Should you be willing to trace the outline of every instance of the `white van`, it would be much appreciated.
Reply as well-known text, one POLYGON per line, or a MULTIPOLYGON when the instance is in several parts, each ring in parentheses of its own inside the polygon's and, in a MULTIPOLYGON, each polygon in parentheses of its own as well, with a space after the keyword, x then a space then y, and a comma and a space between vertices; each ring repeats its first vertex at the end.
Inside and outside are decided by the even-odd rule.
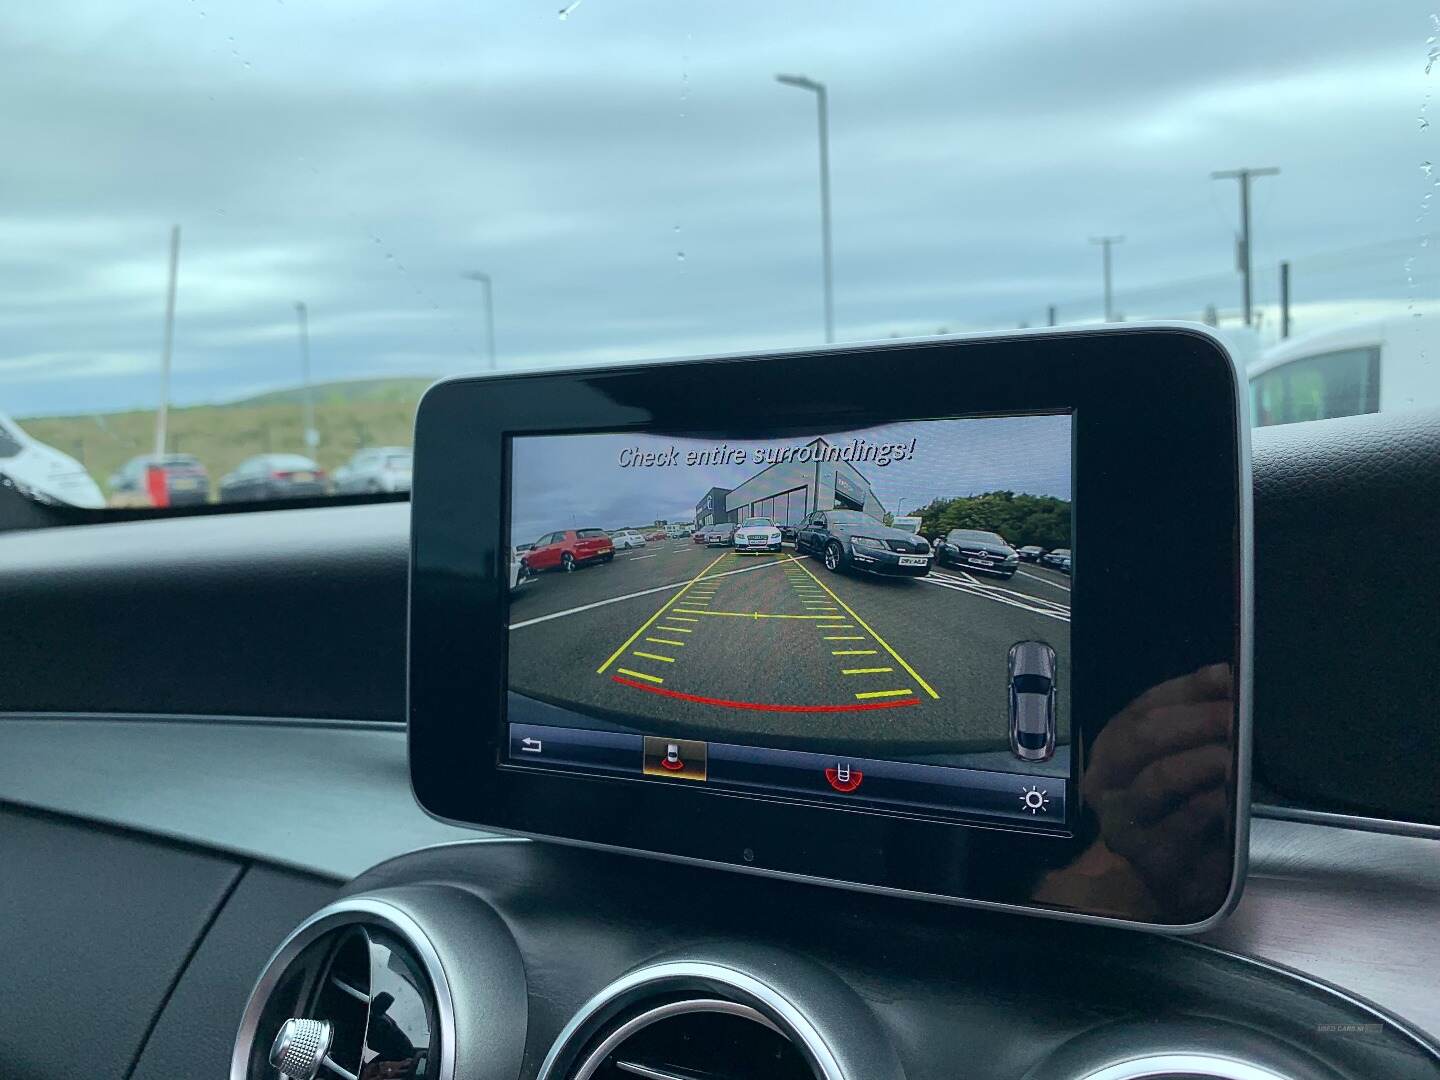
POLYGON ((1247 369, 1251 393, 1252 424, 1257 427, 1380 412, 1392 412, 1440 405, 1440 324, 1433 318, 1418 319, 1407 316, 1355 323, 1288 340, 1270 348, 1247 369))
POLYGON ((17 486, 33 496, 46 501, 86 508, 100 508, 105 506, 105 500, 98 486, 82 465, 73 458, 33 438, 8 417, 0 413, 0 476, 7 477, 17 486))
POLYGON ((693 526, 682 523, 671 523, 666 525, 666 534, 668 539, 674 539, 687 537, 691 535, 693 531, 693 526))
POLYGON ((913 534, 917 534, 922 523, 922 518, 919 516, 897 516, 892 519, 892 527, 913 534))

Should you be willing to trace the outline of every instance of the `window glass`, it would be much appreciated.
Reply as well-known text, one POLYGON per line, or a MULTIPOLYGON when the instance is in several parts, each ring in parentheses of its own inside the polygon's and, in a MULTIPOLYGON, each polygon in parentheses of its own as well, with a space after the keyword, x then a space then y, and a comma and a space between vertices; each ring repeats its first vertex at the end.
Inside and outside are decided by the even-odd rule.
POLYGON ((1340 350, 1297 359, 1256 376, 1251 383, 1253 421, 1256 426, 1267 426, 1379 412, 1380 351, 1378 347, 1340 350))
POLYGON ((0 459, 13 457, 19 454, 22 448, 21 444, 4 426, 0 424, 0 459))

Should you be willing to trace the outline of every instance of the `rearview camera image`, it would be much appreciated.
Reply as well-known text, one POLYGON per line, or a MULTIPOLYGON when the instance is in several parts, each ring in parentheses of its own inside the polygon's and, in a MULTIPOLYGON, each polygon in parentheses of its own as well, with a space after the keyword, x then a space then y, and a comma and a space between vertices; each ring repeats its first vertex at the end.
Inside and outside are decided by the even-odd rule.
POLYGON ((1063 414, 917 421, 765 441, 611 433, 513 438, 511 445, 511 594, 508 642, 509 756, 513 764, 628 772, 654 782, 701 783, 978 812, 1035 820, 1063 816, 1064 779, 1070 775, 1071 417, 1063 414))

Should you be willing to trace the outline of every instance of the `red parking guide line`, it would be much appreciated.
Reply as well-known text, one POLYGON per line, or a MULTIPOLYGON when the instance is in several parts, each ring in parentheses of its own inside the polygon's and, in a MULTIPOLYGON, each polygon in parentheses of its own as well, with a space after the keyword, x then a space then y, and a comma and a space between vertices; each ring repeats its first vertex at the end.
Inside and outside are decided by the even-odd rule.
POLYGON ((802 712, 847 712, 912 706, 920 704, 920 699, 913 697, 900 700, 874 701, 854 704, 804 705, 771 704, 737 701, 701 696, 644 684, 618 675, 612 675, 613 681, 637 689, 677 699, 716 706, 763 711, 802 712))

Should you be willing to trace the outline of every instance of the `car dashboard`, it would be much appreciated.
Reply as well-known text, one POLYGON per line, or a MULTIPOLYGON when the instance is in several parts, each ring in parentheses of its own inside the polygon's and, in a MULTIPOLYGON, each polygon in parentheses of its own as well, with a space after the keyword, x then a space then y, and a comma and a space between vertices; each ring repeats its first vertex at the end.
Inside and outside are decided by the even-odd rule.
MULTIPOLYGON (((1295 1080, 1439 1076, 1440 846, 1436 725, 1415 721, 1438 650, 1427 610, 1440 570, 1407 548, 1440 518, 1440 414, 1315 422, 1255 435, 1255 765, 1248 879, 1237 910, 1219 926, 1190 939, 972 910, 495 835, 439 822, 415 805, 407 768, 405 714, 408 506, 398 503, 173 518, 0 535, 0 654, 8 658, 0 724, 0 1076, 271 1076, 265 1032, 306 1011, 329 1026, 322 1044, 297 1027, 289 1051, 319 1076, 691 1080, 756 1077, 1108 1080, 1147 1077, 1295 1080), (1370 557, 1354 559, 1357 520, 1370 557)), ((858 845, 836 857, 883 861, 887 852, 858 845)))

